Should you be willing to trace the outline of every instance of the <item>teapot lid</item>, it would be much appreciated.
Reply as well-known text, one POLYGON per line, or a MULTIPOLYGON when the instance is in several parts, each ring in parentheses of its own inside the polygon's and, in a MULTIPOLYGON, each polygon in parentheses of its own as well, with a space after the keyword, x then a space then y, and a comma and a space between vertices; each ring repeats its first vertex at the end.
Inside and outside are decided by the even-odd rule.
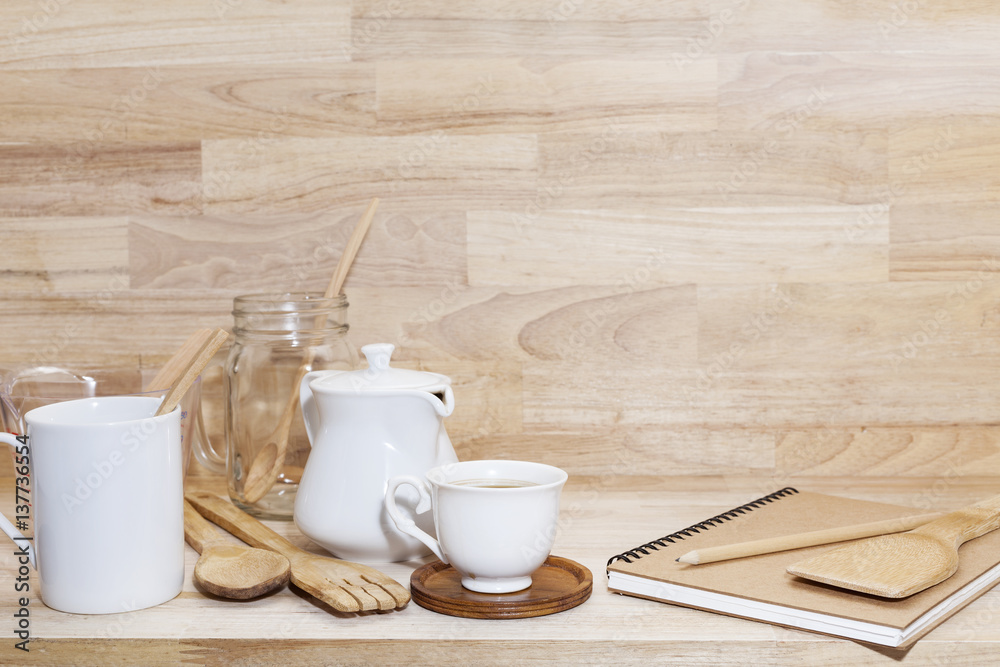
POLYGON ((451 381, 447 376, 437 373, 390 367, 390 356, 396 347, 391 343, 362 345, 361 350, 369 364, 367 369, 340 372, 317 379, 315 383, 318 388, 336 390, 349 390, 353 392, 375 390, 419 390, 436 391, 441 389, 443 385, 450 385, 451 381))

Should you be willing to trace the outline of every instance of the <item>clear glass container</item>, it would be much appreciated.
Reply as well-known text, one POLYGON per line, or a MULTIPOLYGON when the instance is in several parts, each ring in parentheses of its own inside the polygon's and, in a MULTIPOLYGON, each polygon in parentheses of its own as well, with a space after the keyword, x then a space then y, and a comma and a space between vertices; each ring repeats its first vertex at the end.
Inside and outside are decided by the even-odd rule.
POLYGON ((298 384, 304 373, 313 370, 351 370, 358 366, 357 352, 348 340, 347 299, 342 295, 332 298, 310 293, 244 295, 234 298, 234 338, 224 371, 224 429, 226 444, 225 469, 230 497, 237 506, 259 518, 291 520, 295 495, 311 447, 298 403, 298 384), (269 457, 261 454, 269 442, 280 440, 282 415, 289 408, 295 410, 287 436, 287 450, 267 493, 258 499, 248 499, 245 488, 249 472, 258 456, 264 461, 269 457))

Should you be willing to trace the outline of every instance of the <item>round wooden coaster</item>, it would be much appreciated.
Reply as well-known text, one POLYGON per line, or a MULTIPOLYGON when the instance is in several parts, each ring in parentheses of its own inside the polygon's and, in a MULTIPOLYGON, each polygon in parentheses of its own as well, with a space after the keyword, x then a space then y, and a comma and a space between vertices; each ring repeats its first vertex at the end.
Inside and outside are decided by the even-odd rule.
POLYGON ((442 614, 471 618, 495 619, 536 617, 555 613, 578 606, 589 598, 593 585, 592 574, 587 568, 571 560, 550 555, 543 564, 532 576, 532 585, 525 590, 504 594, 487 594, 470 591, 462 587, 460 574, 452 567, 438 560, 423 566, 413 572, 410 579, 412 600, 420 606, 442 614))

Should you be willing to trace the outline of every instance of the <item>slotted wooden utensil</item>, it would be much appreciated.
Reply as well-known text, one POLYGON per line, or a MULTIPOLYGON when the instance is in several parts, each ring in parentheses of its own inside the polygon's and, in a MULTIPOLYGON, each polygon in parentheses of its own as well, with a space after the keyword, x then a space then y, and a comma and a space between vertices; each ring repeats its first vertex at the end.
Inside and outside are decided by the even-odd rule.
POLYGON ((965 542, 1000 528, 1000 495, 951 513, 911 531, 872 538, 846 545, 793 564, 786 569, 791 574, 830 585, 888 598, 900 598, 912 595, 943 581, 956 572, 959 562, 958 547, 965 542))
POLYGON ((184 512, 184 529, 186 541, 201 554, 194 568, 194 579, 208 592, 221 597, 236 599, 249 599, 260 596, 283 587, 290 581, 290 565, 286 557, 273 551, 234 544, 228 540, 192 507, 189 502, 185 501, 184 512))
MULTIPOLYGON (((248 503, 255 503, 265 496, 273 486, 284 464, 291 425, 299 403, 299 385, 302 379, 309 371, 316 351, 311 350, 300 367, 278 423, 264 447, 255 456, 247 473, 243 488, 243 498, 248 503)), ((324 295, 325 298, 333 298, 340 293, 354 259, 368 231, 379 202, 379 198, 373 198, 368 207, 356 226, 344 250, 324 295)), ((317 325, 320 329, 325 323, 325 315, 317 325)))
POLYGON ((154 378, 144 386, 144 391, 152 391, 170 388, 182 374, 186 365, 211 336, 213 330, 206 328, 193 332, 177 351, 161 368, 154 378))
POLYGON ((173 410, 218 349, 224 344, 228 337, 228 333, 222 329, 217 329, 201 347, 195 356, 188 361, 178 378, 167 392, 154 416, 166 414, 173 410))
POLYGON ((296 546, 226 500, 207 493, 189 492, 185 497, 203 516, 252 546, 273 550, 285 556, 291 564, 291 581, 294 585, 339 611, 352 612, 403 608, 411 600, 409 591, 389 576, 368 566, 310 553, 296 546))

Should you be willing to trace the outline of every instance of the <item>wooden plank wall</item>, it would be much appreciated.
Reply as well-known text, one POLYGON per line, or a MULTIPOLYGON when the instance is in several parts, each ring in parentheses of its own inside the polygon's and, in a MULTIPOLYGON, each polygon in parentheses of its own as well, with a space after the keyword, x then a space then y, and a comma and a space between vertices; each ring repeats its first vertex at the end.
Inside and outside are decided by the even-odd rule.
POLYGON ((522 457, 555 463, 575 474, 698 475, 1000 475, 1000 228, 1000 4, 973 0, 854 2, 850 0, 607 0, 175 0, 166 4, 94 0, 9 0, 0 4, 0 312, 0 366, 36 362, 156 366, 197 326, 229 326, 232 296, 267 289, 322 290, 354 223, 372 195, 384 201, 347 284, 352 342, 395 341, 401 362, 454 375, 459 406, 448 427, 464 458, 522 457))

